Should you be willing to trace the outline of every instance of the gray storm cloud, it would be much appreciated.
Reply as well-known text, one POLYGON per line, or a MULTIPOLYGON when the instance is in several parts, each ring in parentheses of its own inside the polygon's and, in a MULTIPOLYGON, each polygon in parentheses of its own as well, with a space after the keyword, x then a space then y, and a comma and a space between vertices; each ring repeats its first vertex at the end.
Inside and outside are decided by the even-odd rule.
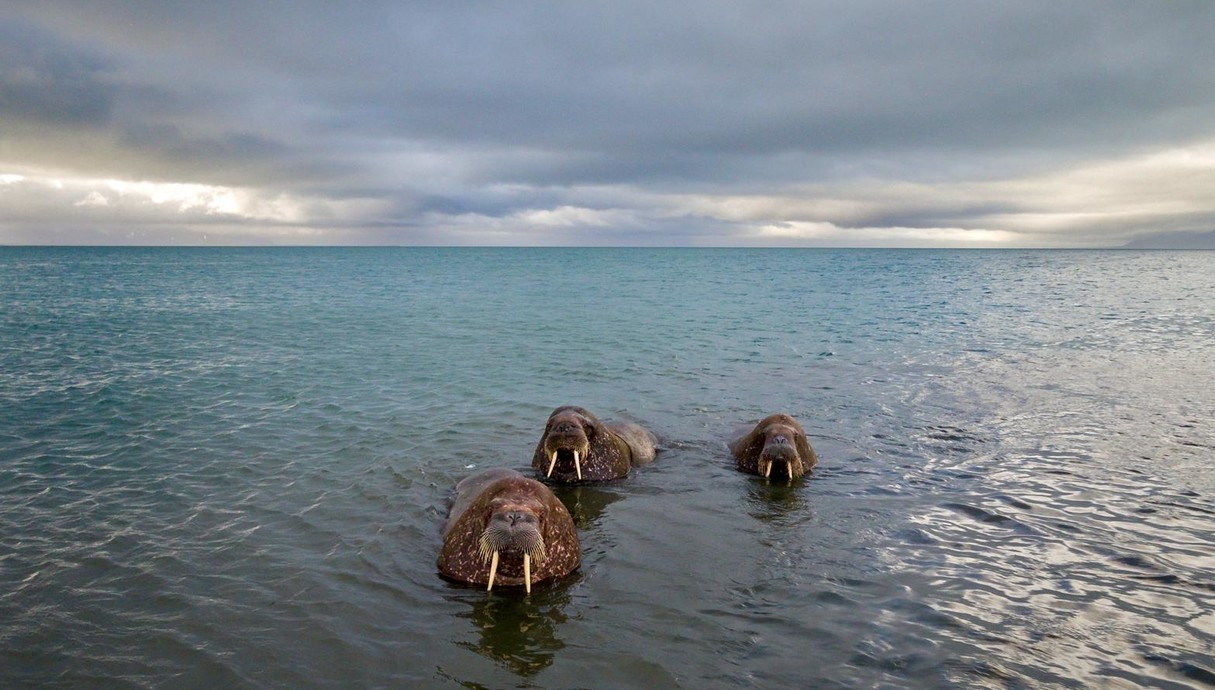
POLYGON ((998 246, 1101 246, 1156 232, 1201 232, 1215 227, 1215 204, 1199 185, 1215 171, 1215 71, 1199 67, 1215 63, 1215 6, 1208 3, 805 3, 416 4, 68 3, 48 0, 0 15, 0 204, 0 242, 110 242, 145 227, 138 241, 335 243, 850 244, 998 246))

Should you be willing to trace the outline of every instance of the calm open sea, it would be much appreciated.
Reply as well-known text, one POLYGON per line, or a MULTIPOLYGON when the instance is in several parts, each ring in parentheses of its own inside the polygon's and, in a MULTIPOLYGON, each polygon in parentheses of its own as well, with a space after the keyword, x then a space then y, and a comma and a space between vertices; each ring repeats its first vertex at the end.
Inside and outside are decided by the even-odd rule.
POLYGON ((129 249, 0 247, 0 687, 594 687, 1182 688, 1215 686, 1215 252, 553 249, 129 249), (477 467, 525 467, 553 406, 583 405, 605 419, 641 421, 663 440, 658 462, 617 483, 558 491, 579 525, 584 565, 576 575, 527 595, 461 587, 438 578, 435 563, 447 501, 454 484, 477 467), (811 478, 792 486, 740 474, 731 467, 724 440, 738 425, 778 410, 800 417, 821 459, 811 478))

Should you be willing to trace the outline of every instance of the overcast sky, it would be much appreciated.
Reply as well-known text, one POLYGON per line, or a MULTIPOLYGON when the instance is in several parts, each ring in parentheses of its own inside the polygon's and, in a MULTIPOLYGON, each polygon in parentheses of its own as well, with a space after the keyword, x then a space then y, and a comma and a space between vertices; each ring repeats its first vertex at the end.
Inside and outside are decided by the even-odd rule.
POLYGON ((801 246, 1114 246, 1150 234, 1215 231, 1215 1, 1063 2, 673 2, 322 2, 38 0, 0 3, 0 244, 341 244, 801 246))

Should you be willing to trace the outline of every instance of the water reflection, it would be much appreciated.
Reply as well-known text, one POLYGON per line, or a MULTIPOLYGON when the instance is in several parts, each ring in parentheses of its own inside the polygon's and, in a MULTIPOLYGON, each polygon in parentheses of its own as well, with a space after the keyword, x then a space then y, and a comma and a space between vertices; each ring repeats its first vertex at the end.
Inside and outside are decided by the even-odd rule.
POLYGON ((608 506, 625 497, 613 490, 597 486, 583 485, 574 486, 551 486, 555 494, 562 502, 570 513, 577 529, 584 530, 595 524, 608 506))
POLYGON ((557 585, 550 588, 537 588, 530 596, 514 591, 471 596, 466 599, 471 611, 457 615, 472 622, 477 636, 475 641, 454 641, 457 646, 473 651, 523 677, 531 677, 553 664, 556 654, 566 646, 557 634, 557 628, 568 620, 563 610, 570 602, 567 585, 557 585))
POLYGON ((768 524, 786 526, 802 522, 807 516, 808 502, 804 496, 806 479, 799 479, 791 482, 787 480, 768 480, 761 478, 748 478, 747 511, 754 518, 768 524))

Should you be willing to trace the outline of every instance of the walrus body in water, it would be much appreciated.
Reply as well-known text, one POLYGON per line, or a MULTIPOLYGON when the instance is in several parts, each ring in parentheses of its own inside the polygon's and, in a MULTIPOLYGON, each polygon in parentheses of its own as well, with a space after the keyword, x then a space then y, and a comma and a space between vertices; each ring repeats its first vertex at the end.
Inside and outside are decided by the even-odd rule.
POLYGON ((450 579, 492 587, 523 585, 529 594, 533 583, 564 576, 580 566, 580 543, 570 514, 548 487, 513 470, 494 468, 480 471, 460 481, 443 533, 444 542, 437 561, 440 573, 450 579))
POLYGON ((651 462, 655 458, 657 440, 652 433, 635 423, 603 423, 587 410, 576 406, 563 406, 552 411, 533 457, 532 466, 540 476, 559 483, 606 481, 626 476, 632 467, 651 462))
POLYGON ((750 430, 728 444, 739 470, 767 477, 774 475, 791 480, 803 476, 817 463, 817 457, 806 436, 804 429, 794 418, 786 414, 773 414, 760 421, 750 430))

